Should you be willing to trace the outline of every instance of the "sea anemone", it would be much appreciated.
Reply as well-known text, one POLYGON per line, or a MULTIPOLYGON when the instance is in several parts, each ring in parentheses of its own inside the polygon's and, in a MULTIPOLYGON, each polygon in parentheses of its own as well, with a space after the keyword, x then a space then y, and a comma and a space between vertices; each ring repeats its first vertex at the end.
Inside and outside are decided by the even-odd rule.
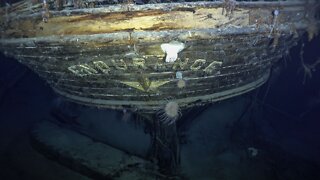
POLYGON ((181 71, 177 71, 176 74, 176 78, 178 79, 177 83, 177 87, 181 89, 186 87, 186 82, 183 78, 183 75, 181 71))
POLYGON ((168 101, 165 105, 160 111, 159 109, 158 115, 159 119, 163 124, 170 125, 175 123, 181 115, 181 111, 179 105, 176 101, 168 101))
POLYGON ((180 89, 182 89, 186 87, 186 81, 182 79, 179 79, 177 82, 177 87, 180 89))

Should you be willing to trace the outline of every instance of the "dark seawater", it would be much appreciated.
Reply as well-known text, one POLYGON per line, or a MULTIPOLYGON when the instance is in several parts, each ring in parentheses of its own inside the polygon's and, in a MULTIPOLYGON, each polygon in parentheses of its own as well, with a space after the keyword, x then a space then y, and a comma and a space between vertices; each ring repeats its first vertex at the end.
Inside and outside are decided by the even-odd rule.
MULTIPOLYGON (((300 57, 301 43, 291 49, 290 54, 279 62, 273 69, 269 81, 260 88, 247 94, 214 104, 202 110, 194 109, 189 117, 183 117, 178 124, 181 131, 180 171, 184 179, 253 180, 271 179, 284 180, 315 180, 320 179, 320 119, 320 63, 312 73, 312 78, 307 77, 304 83, 304 72, 302 68, 300 57)), ((30 70, 16 61, 1 54, 0 59, 0 180, 27 179, 90 179, 58 163, 62 159, 49 158, 45 156, 46 152, 40 152, 31 145, 30 134, 36 123, 52 118, 57 120, 61 127, 68 126, 91 128, 91 132, 81 135, 93 137, 97 142, 110 143, 114 147, 122 148, 139 156, 145 156, 150 140, 146 130, 140 127, 136 116, 113 111, 85 107, 65 102, 56 95, 46 83, 30 70), (51 113, 60 110, 65 111, 64 117, 51 113)), ((305 63, 311 64, 320 58, 320 37, 308 42, 305 36, 304 59, 305 63)))

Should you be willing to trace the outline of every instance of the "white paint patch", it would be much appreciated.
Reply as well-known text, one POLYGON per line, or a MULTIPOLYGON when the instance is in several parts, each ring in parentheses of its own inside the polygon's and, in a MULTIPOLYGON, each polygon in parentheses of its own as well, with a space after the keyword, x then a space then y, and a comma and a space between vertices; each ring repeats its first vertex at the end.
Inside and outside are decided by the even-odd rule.
POLYGON ((184 43, 179 42, 175 41, 171 41, 173 42, 162 44, 161 45, 161 49, 166 53, 166 57, 165 62, 174 62, 176 61, 178 57, 178 53, 182 51, 185 47, 184 43))

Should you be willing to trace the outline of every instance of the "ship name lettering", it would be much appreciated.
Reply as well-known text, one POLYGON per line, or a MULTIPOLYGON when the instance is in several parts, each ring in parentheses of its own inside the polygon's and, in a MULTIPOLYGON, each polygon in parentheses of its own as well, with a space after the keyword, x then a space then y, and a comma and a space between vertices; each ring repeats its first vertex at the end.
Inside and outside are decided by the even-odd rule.
MULTIPOLYGON (((68 68, 69 71, 78 76, 82 77, 90 75, 99 74, 109 74, 113 70, 126 71, 128 70, 128 66, 123 59, 117 60, 111 59, 113 60, 110 60, 112 66, 108 66, 105 62, 98 60, 100 61, 92 61, 91 63, 87 64, 73 65, 69 67, 68 68)), ((187 58, 182 61, 181 58, 172 65, 172 70, 176 70, 181 69, 181 70, 188 69, 188 68, 193 71, 203 70, 207 75, 211 74, 216 73, 217 70, 221 68, 222 62, 216 61, 211 62, 209 65, 205 66, 207 61, 204 59, 196 59, 192 65, 188 65, 189 59, 187 58)), ((132 61, 133 68, 146 70, 151 68, 156 71, 164 71, 169 66, 165 66, 165 63, 161 63, 159 62, 157 63, 153 66, 149 66, 149 68, 146 64, 145 65, 146 61, 144 58, 133 58, 132 61)))
POLYGON ((195 60, 195 62, 190 66, 190 70, 195 71, 200 70, 205 65, 206 61, 205 59, 199 59, 195 60))
POLYGON ((102 61, 95 61, 93 62, 94 68, 98 70, 104 74, 109 74, 110 70, 110 67, 102 61))
POLYGON ((68 70, 75 74, 76 75, 81 77, 94 74, 98 74, 98 70, 97 72, 95 69, 91 67, 87 64, 82 64, 78 65, 75 65, 68 67, 68 70))
POLYGON ((111 61, 115 68, 118 70, 126 71, 127 69, 127 64, 123 61, 125 60, 121 59, 117 61, 116 62, 113 58, 111 61))

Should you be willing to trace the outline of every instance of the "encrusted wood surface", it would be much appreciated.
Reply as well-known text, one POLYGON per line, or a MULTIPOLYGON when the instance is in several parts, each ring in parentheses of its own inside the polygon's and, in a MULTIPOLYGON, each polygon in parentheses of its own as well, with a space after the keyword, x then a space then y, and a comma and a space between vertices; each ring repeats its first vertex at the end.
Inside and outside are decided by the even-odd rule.
POLYGON ((223 99, 244 93, 257 87, 265 82, 272 64, 284 55, 293 46, 309 23, 305 16, 305 7, 303 3, 240 3, 236 8, 233 13, 228 15, 222 14, 224 8, 223 4, 214 2, 208 3, 195 3, 165 4, 137 6, 133 5, 123 9, 123 5, 101 8, 53 11, 47 23, 43 21, 40 12, 22 16, 9 14, 2 17, 1 21, 5 24, 1 33, 1 51, 8 55, 13 56, 21 62, 31 68, 47 81, 57 92, 75 101, 90 105, 113 108, 131 107, 139 109, 158 110, 170 99, 176 100, 182 108, 204 103, 223 99), (184 44, 184 49, 179 53, 176 62, 165 62, 166 54, 161 48, 161 44, 178 42, 184 44), (281 11, 277 16, 274 11, 281 11))
POLYGON ((261 23, 273 24, 273 19, 272 12, 277 9, 282 11, 278 19, 278 23, 283 23, 289 20, 293 22, 303 16, 305 8, 301 2, 297 4, 294 2, 287 3, 285 7, 280 3, 256 3, 260 5, 254 8, 250 6, 250 3, 243 3, 236 8, 231 15, 226 16, 224 9, 223 4, 215 2, 199 3, 152 4, 139 6, 130 5, 125 5, 111 6, 103 8, 94 8, 90 10, 77 10, 49 11, 50 15, 47 21, 43 21, 43 14, 41 7, 39 11, 33 10, 33 14, 31 10, 29 14, 25 12, 23 16, 14 11, 8 10, 9 14, 1 17, 0 22, 6 25, 2 33, 2 37, 37 37, 55 35, 77 35, 105 33, 124 31, 153 31, 166 30, 197 29, 220 28, 230 25, 241 27, 256 23, 261 23), (296 14, 289 14, 293 12, 296 14), (259 7, 263 8, 262 11, 259 7), (161 9, 158 7, 164 7, 161 9))

